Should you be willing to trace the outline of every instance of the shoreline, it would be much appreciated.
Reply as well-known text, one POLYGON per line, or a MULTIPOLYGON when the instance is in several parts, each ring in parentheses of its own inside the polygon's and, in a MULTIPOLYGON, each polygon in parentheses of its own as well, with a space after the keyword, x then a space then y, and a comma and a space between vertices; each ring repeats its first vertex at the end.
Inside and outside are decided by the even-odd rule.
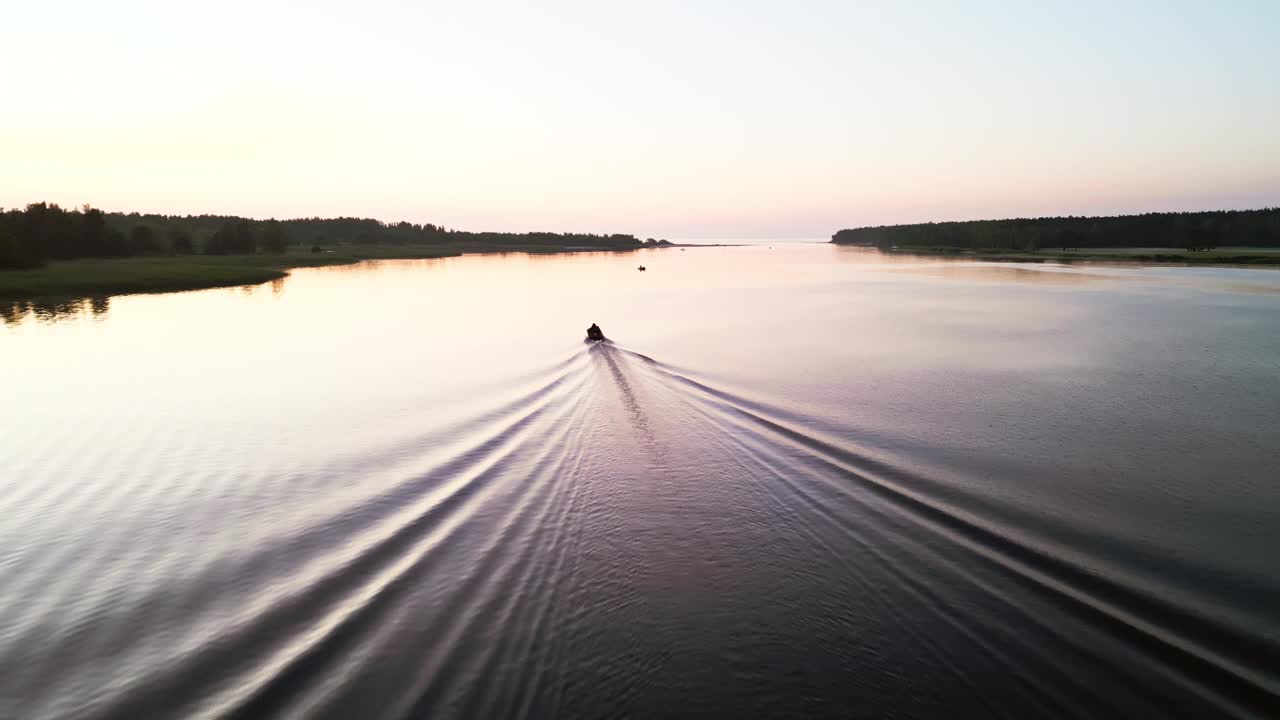
POLYGON ((1199 251, 1181 251, 1157 248, 1146 251, 1142 248, 1117 248, 1115 252, 1085 250, 1081 251, 976 251, 959 248, 899 248, 884 250, 868 246, 834 242, 830 244, 846 247, 860 247, 875 250, 885 255, 906 255, 954 259, 1017 263, 1036 263, 1111 262, 1127 264, 1147 264, 1209 266, 1280 266, 1280 249, 1266 248, 1264 252, 1251 248, 1199 251))
POLYGON ((121 258, 88 258, 51 261, 41 268, 0 271, 0 303, 42 303, 139 294, 155 294, 258 285, 287 277, 293 269, 349 265, 371 260, 435 259, 473 254, 542 254, 596 252, 628 252, 649 248, 614 247, 476 246, 462 244, 446 245, 345 247, 318 253, 296 250, 279 255, 194 255, 140 256, 121 258))

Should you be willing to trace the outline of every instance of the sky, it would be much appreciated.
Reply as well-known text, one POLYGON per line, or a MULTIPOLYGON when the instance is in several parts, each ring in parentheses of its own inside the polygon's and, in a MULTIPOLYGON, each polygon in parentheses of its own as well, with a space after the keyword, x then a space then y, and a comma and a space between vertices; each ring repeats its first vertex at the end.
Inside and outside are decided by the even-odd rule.
POLYGON ((43 0, 6 6, 0 14, 0 207, 45 201, 123 211, 236 214, 253 217, 354 216, 433 223, 461 229, 619 232, 670 238, 825 237, 842 227, 936 220, 1280 206, 1280 2, 986 2, 860 2, 713 0, 610 2, 603 0, 353 2, 43 0))

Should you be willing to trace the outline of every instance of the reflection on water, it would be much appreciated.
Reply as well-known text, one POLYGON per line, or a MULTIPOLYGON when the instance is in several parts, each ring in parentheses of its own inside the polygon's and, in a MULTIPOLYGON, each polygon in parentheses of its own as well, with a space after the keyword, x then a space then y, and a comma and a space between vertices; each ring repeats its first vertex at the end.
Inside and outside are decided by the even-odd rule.
POLYGON ((1019 266, 911 258, 819 245, 776 245, 613 254, 476 256, 300 270, 272 285, 37 306, 2 305, 0 437, 0 718, 244 717, 1271 717, 1280 697, 1280 578, 1272 552, 1280 543, 1274 449, 1280 446, 1280 295, 1237 287, 1280 288, 1280 274, 1265 270, 1019 266), (598 321, 614 342, 585 345, 584 328, 598 321))
POLYGON ((6 325, 17 325, 27 318, 32 318, 40 322, 52 322, 89 316, 100 320, 108 313, 110 306, 110 297, 96 297, 49 301, 15 300, 0 300, 0 316, 6 325))
POLYGON ((913 266, 895 269, 891 271, 931 276, 949 280, 996 283, 1015 283, 1048 284, 1075 286, 1106 281, 1115 277, 1101 274, 1092 274, 1080 270, 1059 271, 1055 269, 1031 268, 1014 265, 995 263, 978 263, 954 261, 939 263, 917 264, 913 266))

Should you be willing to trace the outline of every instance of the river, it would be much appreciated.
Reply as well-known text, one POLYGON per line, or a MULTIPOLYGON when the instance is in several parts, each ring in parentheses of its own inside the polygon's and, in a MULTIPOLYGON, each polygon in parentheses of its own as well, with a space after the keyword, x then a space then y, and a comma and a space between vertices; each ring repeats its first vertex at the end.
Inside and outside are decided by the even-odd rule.
POLYGON ((1280 272, 1264 269, 999 264, 905 257, 825 244, 784 243, 607 253, 471 256, 299 270, 275 284, 7 310, 0 343, 0 718, 285 717, 384 718, 811 717, 1276 717, 1280 703, 1280 272), (590 323, 600 323, 611 343, 583 343, 590 323))

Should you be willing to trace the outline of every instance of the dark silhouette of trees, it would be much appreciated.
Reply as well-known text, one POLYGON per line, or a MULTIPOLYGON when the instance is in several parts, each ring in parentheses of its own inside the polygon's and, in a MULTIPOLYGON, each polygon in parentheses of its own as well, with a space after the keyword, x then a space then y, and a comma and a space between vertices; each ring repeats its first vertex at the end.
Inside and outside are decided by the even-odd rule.
POLYGON ((1221 246, 1280 247, 1280 207, 1257 210, 1162 213, 1108 217, 1062 217, 929 223, 844 229, 834 234, 831 242, 893 248, 959 248, 977 250, 1032 250, 1043 248, 1081 249, 1111 247, 1152 247, 1206 250, 1221 246))
POLYGON ((128 241, 128 255, 148 255, 159 254, 162 250, 154 230, 148 225, 138 225, 131 230, 128 241))
POLYGON ((82 248, 77 252, 73 251, 56 257, 70 258, 87 256, 94 257, 101 257, 106 255, 107 239, 108 234, 105 215, 102 211, 92 208, 87 203, 83 208, 82 217, 82 248))
POLYGON ((233 241, 229 252, 236 254, 253 254, 256 250, 256 237, 252 229, 249 221, 244 219, 240 219, 235 222, 233 241))
POLYGON ((43 259, 33 253, 33 249, 26 244, 22 243, 12 231, 5 229, 0 229, 0 269, 24 269, 38 267, 43 263, 43 259))
POLYGON ((171 228, 168 233, 169 247, 172 254, 191 254, 194 250, 191 236, 189 232, 180 228, 171 228))
POLYGON ((128 240, 123 232, 119 230, 110 230, 107 234, 105 242, 105 248, 103 256, 110 257, 125 257, 129 255, 129 249, 128 240))
POLYGON ((314 246, 332 247, 352 244, 377 245, 443 245, 462 251, 493 249, 553 250, 566 249, 629 249, 666 241, 643 242, 631 235, 539 232, 522 233, 470 232, 451 230, 438 225, 406 222, 386 223, 370 218, 302 218, 265 221, 218 215, 178 216, 131 213, 106 213, 87 204, 75 210, 44 202, 31 204, 22 209, 0 210, 0 269, 37 267, 50 260, 117 257, 201 252, 210 255, 249 254, 259 252, 282 253, 305 238, 314 238, 314 246))
POLYGON ((204 253, 211 255, 244 254, 252 254, 256 252, 257 246, 256 237, 248 220, 238 219, 226 221, 206 239, 204 246, 204 253))
POLYGON ((266 223, 262 236, 262 249, 267 252, 280 254, 286 252, 290 243, 290 239, 288 233, 280 222, 273 220, 266 223))
POLYGON ((203 247, 204 254, 211 255, 225 255, 230 253, 235 245, 235 225, 231 222, 225 222, 222 226, 211 234, 206 240, 203 247))

